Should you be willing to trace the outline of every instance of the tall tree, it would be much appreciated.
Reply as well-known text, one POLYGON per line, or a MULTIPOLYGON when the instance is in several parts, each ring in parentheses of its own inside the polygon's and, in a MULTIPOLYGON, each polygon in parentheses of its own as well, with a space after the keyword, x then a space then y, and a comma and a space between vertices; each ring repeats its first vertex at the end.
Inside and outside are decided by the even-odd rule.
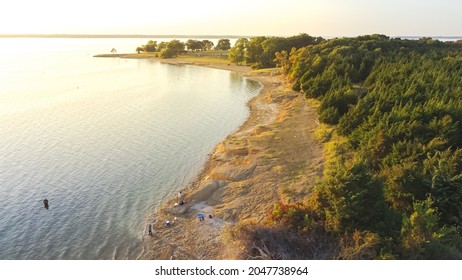
POLYGON ((230 40, 228 39, 220 39, 217 43, 216 49, 219 50, 229 50, 231 47, 230 40))
POLYGON ((277 67, 280 67, 282 72, 285 74, 287 74, 289 70, 289 55, 287 51, 283 50, 283 51, 275 53, 275 57, 274 62, 275 62, 277 67))
POLYGON ((192 51, 201 50, 203 49, 203 43, 202 41, 189 39, 185 44, 188 50, 192 51))
POLYGON ((144 45, 144 50, 147 52, 156 52, 157 50, 157 42, 152 40, 150 40, 150 42, 149 40, 145 46, 144 45))
POLYGON ((208 40, 203 40, 202 43, 202 50, 212 50, 214 46, 214 43, 212 41, 208 40))
POLYGON ((246 45, 248 41, 249 40, 245 38, 241 38, 237 40, 234 46, 230 49, 229 58, 230 61, 239 65, 245 60, 245 53, 246 45))
POLYGON ((247 44, 245 56, 246 63, 258 68, 258 67, 260 63, 260 58, 263 53, 263 51, 262 42, 266 40, 266 37, 252 37, 247 44))
POLYGON ((169 42, 164 44, 162 42, 158 45, 163 47, 160 51, 160 57, 164 58, 168 58, 175 57, 180 54, 184 54, 186 52, 185 49, 185 44, 181 42, 178 40, 173 40, 169 42))

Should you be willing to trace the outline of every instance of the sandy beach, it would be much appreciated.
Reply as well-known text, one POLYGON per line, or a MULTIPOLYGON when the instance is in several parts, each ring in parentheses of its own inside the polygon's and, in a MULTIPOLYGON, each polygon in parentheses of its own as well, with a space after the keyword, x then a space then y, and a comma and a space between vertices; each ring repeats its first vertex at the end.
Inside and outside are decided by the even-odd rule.
POLYGON ((178 186, 183 190, 185 205, 176 205, 178 201, 177 193, 172 193, 171 198, 165 201, 147 221, 153 225, 153 236, 146 235, 147 249, 142 257, 148 259, 246 259, 242 245, 230 235, 234 228, 247 223, 263 223, 275 202, 295 202, 302 197, 308 195, 316 178, 321 176, 323 167, 322 145, 316 141, 313 135, 317 120, 316 105, 308 103, 301 94, 290 90, 290 86, 275 70, 253 71, 249 66, 240 66, 221 63, 197 63, 179 58, 165 60, 155 59, 165 63, 178 64, 188 64, 239 72, 250 79, 260 81, 264 87, 258 96, 249 101, 250 117, 238 130, 229 136, 214 149, 200 174, 190 186, 178 186), (206 217, 201 222, 197 217, 200 212, 206 217), (171 221, 171 226, 164 225, 167 220, 171 221))

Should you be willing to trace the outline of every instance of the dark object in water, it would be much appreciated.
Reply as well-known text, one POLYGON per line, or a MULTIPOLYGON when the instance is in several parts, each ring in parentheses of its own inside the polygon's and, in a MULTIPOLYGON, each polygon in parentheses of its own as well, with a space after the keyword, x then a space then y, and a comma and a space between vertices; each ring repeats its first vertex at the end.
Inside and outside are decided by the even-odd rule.
POLYGON ((48 208, 49 210, 49 202, 46 198, 43 200, 44 206, 47 210, 48 208))

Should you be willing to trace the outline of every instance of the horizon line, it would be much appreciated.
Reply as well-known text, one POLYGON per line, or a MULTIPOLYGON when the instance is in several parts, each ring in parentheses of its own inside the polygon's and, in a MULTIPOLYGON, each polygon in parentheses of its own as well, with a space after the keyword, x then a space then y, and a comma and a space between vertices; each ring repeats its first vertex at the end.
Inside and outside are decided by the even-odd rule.
MULTIPOLYGON (((275 35, 227 35, 207 35, 163 34, 83 34, 62 33, 44 34, 37 34, 33 33, 29 34, 25 33, 11 34, 7 33, 5 34, 0 34, 0 38, 207 38, 211 38, 215 39, 228 38, 236 39, 243 38, 250 38, 263 36, 264 37, 289 37, 294 35, 287 36, 275 35)), ((425 37, 434 38, 462 38, 462 35, 393 35, 379 34, 394 38, 421 38, 425 37)), ((321 36, 309 35, 315 37, 321 37, 326 39, 348 37, 354 38, 354 37, 377 34, 379 33, 370 33, 372 34, 367 34, 352 36, 339 36, 327 35, 321 36)))
POLYGON ((256 36, 238 35, 195 35, 161 34, 89 34, 81 33, 83 34, 64 33, 42 34, 37 34, 33 33, 29 34, 10 34, 0 34, 0 37, 7 38, 30 38, 39 37, 62 38, 116 38, 177 38, 189 38, 187 37, 196 38, 218 38, 229 37, 231 38, 254 37, 256 36))

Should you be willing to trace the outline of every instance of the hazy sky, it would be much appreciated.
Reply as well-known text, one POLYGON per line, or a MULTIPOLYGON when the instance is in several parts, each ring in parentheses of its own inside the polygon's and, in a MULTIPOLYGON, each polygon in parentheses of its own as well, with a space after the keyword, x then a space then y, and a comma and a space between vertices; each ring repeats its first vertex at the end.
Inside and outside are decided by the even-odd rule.
POLYGON ((306 33, 316 36, 351 36, 376 33, 385 34, 390 36, 398 35, 432 36, 430 35, 457 36, 462 35, 462 0, 456 0, 265 0, 261 1, 251 0, 185 0, 132 0, 128 1, 110 0, 4 0, 0 5, 0 33, 71 34, 154 34, 165 35, 169 34, 182 35, 277 35, 286 36, 306 33))

